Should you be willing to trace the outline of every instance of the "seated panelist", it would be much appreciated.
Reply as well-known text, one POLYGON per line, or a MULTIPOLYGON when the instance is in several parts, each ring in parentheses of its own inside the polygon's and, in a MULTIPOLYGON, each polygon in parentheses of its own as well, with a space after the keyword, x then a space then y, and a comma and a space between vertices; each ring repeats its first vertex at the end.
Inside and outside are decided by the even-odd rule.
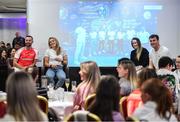
POLYGON ((67 65, 67 56, 65 52, 59 45, 59 41, 54 37, 50 37, 48 40, 49 49, 46 50, 44 58, 44 66, 47 67, 48 67, 48 69, 46 73, 46 75, 49 79, 50 83, 53 83, 54 84, 54 88, 57 89, 58 87, 62 87, 62 86, 64 83, 66 76, 65 72, 63 70, 63 65, 67 65), (57 77, 58 81, 55 85, 55 83, 54 79, 55 75, 57 77))
POLYGON ((32 47, 33 39, 33 37, 29 35, 27 37, 26 35, 25 42, 25 47, 23 47, 16 51, 13 62, 14 68, 15 66, 15 71, 23 70, 24 71, 31 67, 34 67, 37 61, 38 57, 38 51, 32 47))

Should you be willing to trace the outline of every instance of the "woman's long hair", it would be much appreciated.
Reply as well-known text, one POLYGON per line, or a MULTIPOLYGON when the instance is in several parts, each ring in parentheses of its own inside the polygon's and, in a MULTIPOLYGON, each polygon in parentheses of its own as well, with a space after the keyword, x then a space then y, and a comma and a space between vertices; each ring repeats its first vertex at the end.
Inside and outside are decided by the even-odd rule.
POLYGON ((141 43, 139 38, 135 37, 133 39, 132 37, 131 44, 134 49, 133 44, 133 40, 136 40, 138 45, 138 48, 136 50, 136 57, 138 61, 140 57, 142 52, 142 48, 141 43))
POLYGON ((49 47, 52 48, 50 45, 50 41, 52 38, 55 42, 56 40, 56 46, 55 50, 57 55, 59 55, 61 52, 61 48, 59 44, 59 40, 58 42, 57 38, 53 37, 49 37, 48 42, 49 47))
POLYGON ((156 110, 160 117, 165 118, 167 120, 169 120, 173 111, 173 108, 172 95, 168 89, 162 82, 162 81, 156 78, 151 78, 153 79, 150 79, 145 82, 144 83, 141 88, 142 92, 145 93, 149 94, 151 98, 150 99, 156 103, 157 103, 157 107, 156 110), (171 114, 167 114, 168 111, 171 114))
POLYGON ((157 78, 157 75, 155 70, 153 69, 148 68, 144 68, 139 72, 138 77, 138 84, 137 82, 138 86, 136 87, 140 88, 145 81, 151 78, 157 78))
POLYGON ((100 83, 96 91, 96 96, 95 100, 88 109, 91 112, 97 115, 101 118, 102 121, 113 121, 112 114, 113 111, 119 111, 119 107, 120 93, 120 87, 118 81, 115 77, 111 75, 106 75, 108 76, 102 76, 100 83))
POLYGON ((128 79, 131 83, 131 85, 132 89, 136 88, 137 76, 137 75, 134 63, 130 60, 124 60, 120 62, 120 66, 121 64, 125 70, 126 69, 128 70, 128 74, 127 81, 128 79))
POLYGON ((7 112, 14 117, 16 121, 42 121, 43 119, 40 108, 39 107, 37 96, 37 94, 34 86, 33 85, 33 81, 32 77, 28 74, 24 72, 17 72, 10 74, 10 75, 7 80, 6 90, 7 94, 7 106, 8 104, 7 112))
POLYGON ((89 85, 92 86, 92 87, 94 90, 95 91, 99 83, 100 79, 100 72, 99 68, 96 63, 97 62, 91 61, 87 61, 80 64, 81 71, 82 69, 86 75, 87 79, 86 78, 86 83, 87 81, 89 85))

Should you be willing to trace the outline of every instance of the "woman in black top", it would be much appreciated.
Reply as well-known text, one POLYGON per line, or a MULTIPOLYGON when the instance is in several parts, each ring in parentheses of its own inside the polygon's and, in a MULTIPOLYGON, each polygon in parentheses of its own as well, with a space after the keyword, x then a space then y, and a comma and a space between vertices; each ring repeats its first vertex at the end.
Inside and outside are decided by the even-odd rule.
POLYGON ((0 67, 6 67, 7 65, 7 51, 4 49, 0 49, 0 67))
POLYGON ((133 39, 132 37, 131 44, 134 49, 135 50, 131 51, 131 54, 130 59, 134 62, 135 66, 141 66, 145 67, 148 66, 149 62, 149 53, 147 49, 142 47, 141 44, 140 40, 138 39, 140 38, 135 37, 133 39))

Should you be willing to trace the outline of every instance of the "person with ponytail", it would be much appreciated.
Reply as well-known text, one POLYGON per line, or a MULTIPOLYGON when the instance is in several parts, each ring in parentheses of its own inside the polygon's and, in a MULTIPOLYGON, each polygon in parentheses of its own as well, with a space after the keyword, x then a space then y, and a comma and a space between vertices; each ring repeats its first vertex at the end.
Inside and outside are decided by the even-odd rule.
POLYGON ((177 120, 177 119, 174 114, 174 110, 173 106, 172 95, 168 89, 161 81, 161 80, 154 78, 148 80, 142 84, 141 89, 142 94, 141 97, 144 104, 144 106, 140 106, 142 107, 136 109, 133 115, 134 116, 140 120, 145 121, 151 121, 172 122, 176 122, 177 120))

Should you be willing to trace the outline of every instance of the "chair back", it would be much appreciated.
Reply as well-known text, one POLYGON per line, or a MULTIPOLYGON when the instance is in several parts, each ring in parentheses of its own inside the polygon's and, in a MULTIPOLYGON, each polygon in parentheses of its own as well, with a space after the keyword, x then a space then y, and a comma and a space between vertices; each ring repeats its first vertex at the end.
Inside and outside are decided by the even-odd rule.
POLYGON ((78 122, 76 121, 88 121, 101 122, 100 118, 96 115, 87 111, 84 111, 81 110, 77 111, 71 114, 66 118, 65 119, 64 121, 67 122, 74 121, 78 122))
POLYGON ((39 105, 42 111, 47 114, 48 112, 48 101, 45 97, 38 95, 37 97, 39 101, 39 105))
POLYGON ((93 102, 95 100, 96 94, 92 94, 88 96, 87 97, 85 100, 85 107, 84 107, 86 111, 88 108, 93 102))
POLYGON ((2 100, 4 101, 0 101, 0 118, 3 118, 7 111, 6 112, 7 106, 6 101, 2 100))
POLYGON ((120 101, 120 111, 126 120, 127 116, 127 96, 125 96, 121 98, 120 101))
POLYGON ((140 120, 137 120, 139 119, 133 116, 128 116, 130 117, 127 117, 126 121, 131 122, 140 122, 140 120))

